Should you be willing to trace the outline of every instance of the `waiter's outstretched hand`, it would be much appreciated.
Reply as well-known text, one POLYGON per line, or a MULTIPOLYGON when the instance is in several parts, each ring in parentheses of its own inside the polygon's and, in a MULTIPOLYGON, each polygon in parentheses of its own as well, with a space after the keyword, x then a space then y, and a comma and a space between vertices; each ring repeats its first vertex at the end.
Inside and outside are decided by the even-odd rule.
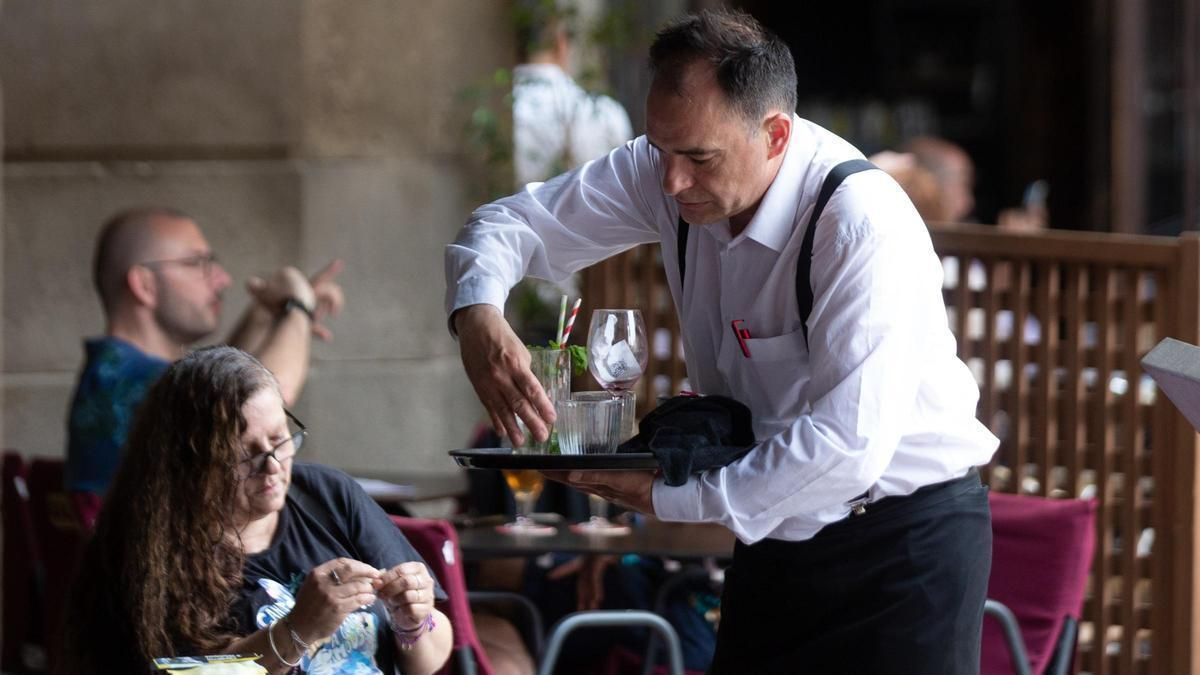
POLYGON ((599 496, 622 507, 650 515, 655 515, 652 492, 655 475, 652 471, 553 471, 543 473, 550 479, 565 483, 582 491, 599 496))
POLYGON ((543 442, 549 435, 549 424, 555 420, 554 407, 530 369, 530 358, 527 350, 497 308, 481 303, 456 310, 453 318, 465 370, 480 400, 489 413, 495 431, 502 436, 507 436, 515 446, 523 445, 525 438, 517 423, 519 416, 535 439, 543 442))

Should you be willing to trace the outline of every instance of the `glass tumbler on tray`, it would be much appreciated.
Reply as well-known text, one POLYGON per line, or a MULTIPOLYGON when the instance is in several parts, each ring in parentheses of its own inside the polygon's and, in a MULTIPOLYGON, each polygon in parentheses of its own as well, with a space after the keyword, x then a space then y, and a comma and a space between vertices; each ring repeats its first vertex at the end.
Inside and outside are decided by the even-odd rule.
MULTIPOLYGON (((572 396, 575 406, 582 405, 580 401, 591 401, 595 405, 611 408, 609 414, 615 413, 615 419, 607 419, 612 439, 605 443, 593 443, 590 449, 594 451, 615 452, 618 445, 633 436, 635 422, 635 398, 633 392, 623 392, 615 397, 607 392, 577 392, 572 396)), ((572 531, 590 535, 620 535, 630 533, 630 527, 616 523, 607 518, 609 507, 608 501, 595 495, 588 495, 590 518, 586 521, 571 526, 572 531)), ((563 408, 560 402, 559 410, 563 408)))

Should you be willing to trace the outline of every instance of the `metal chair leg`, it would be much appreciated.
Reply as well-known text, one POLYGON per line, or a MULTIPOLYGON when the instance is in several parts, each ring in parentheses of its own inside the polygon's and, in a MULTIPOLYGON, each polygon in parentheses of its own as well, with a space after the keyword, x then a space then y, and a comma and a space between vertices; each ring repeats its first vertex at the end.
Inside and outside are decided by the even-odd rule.
POLYGON ((997 601, 988 598, 985 602, 984 611, 985 616, 990 615, 997 619, 1002 629, 1004 637, 1009 649, 1015 671, 1019 675, 1031 675, 1029 660, 1023 640, 1020 634, 1016 617, 1008 607, 997 601))

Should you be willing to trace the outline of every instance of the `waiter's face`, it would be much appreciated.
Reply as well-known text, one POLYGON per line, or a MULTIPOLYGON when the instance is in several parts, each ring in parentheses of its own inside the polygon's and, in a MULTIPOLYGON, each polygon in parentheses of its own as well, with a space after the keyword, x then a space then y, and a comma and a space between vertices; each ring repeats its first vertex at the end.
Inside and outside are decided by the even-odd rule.
POLYGON ((771 183, 781 151, 768 132, 770 116, 760 124, 750 124, 729 105, 717 82, 712 67, 701 61, 686 67, 677 87, 668 86, 656 79, 647 98, 647 139, 660 150, 664 168, 662 183, 664 192, 676 200, 682 218, 690 224, 708 224, 726 219, 739 220, 734 229, 743 227, 771 183))

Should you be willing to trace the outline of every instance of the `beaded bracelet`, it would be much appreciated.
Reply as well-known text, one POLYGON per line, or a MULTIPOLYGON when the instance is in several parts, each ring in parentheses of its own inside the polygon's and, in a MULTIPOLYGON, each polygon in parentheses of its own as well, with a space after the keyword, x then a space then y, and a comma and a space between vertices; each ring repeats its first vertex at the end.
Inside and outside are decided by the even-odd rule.
POLYGON ((406 629, 398 628, 393 621, 389 621, 391 629, 400 647, 406 650, 411 649, 424 634, 434 631, 436 625, 431 611, 418 626, 410 629, 406 629))

